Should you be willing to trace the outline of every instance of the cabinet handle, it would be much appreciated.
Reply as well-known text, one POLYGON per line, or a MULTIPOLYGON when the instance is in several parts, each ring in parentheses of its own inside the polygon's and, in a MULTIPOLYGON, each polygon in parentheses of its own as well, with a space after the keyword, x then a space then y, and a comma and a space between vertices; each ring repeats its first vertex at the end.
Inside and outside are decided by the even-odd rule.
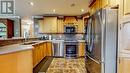
POLYGON ((125 15, 130 15, 130 13, 125 13, 125 15))
POLYGON ((127 22, 123 22, 124 25, 128 23, 130 23, 130 21, 125 21, 127 22))
POLYGON ((123 24, 120 24, 120 29, 121 31, 122 27, 121 25, 123 24))
POLYGON ((121 59, 119 57, 118 61, 120 65, 120 63, 121 59))
POLYGON ((125 26, 125 25, 129 23, 130 25, 130 21, 125 21, 127 22, 123 22, 123 24, 120 24, 120 29, 125 26))

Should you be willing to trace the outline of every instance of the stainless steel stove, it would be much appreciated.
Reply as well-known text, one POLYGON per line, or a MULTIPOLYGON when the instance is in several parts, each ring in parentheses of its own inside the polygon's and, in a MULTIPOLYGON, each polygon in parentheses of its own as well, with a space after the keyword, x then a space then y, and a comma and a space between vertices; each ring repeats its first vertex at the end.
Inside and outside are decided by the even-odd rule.
POLYGON ((65 44, 65 57, 68 58, 77 58, 78 56, 78 42, 76 41, 66 41, 65 44))

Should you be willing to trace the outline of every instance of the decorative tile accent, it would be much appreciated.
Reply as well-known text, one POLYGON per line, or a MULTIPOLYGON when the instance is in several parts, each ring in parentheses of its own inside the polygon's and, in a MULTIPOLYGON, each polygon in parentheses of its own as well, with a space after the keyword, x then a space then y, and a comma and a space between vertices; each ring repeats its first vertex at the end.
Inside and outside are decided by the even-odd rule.
POLYGON ((46 73, 87 73, 86 70, 85 66, 85 62, 84 58, 74 59, 58 58, 54 58, 48 69, 46 73))

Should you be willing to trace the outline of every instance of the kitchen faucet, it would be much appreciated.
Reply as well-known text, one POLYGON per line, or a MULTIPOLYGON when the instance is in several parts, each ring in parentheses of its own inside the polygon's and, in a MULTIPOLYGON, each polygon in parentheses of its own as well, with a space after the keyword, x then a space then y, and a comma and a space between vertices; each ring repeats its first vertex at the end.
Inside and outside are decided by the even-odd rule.
POLYGON ((25 42, 27 42, 29 38, 28 33, 29 32, 25 32, 24 36, 25 40, 25 42))

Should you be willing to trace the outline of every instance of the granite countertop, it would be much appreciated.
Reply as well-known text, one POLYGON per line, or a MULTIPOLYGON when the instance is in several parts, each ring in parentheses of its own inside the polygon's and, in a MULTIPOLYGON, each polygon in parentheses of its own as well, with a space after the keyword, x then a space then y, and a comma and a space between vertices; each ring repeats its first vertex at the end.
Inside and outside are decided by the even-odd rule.
POLYGON ((0 55, 5 54, 12 53, 20 51, 30 50, 33 49, 33 46, 29 45, 25 45, 16 44, 12 45, 11 45, 0 47, 0 55))
POLYGON ((78 40, 78 42, 85 42, 85 40, 78 40))
MULTIPOLYGON (((26 39, 22 37, 15 37, 13 38, 0 38, 0 41, 4 41, 13 40, 17 40, 26 39)), ((34 39, 38 37, 29 37, 31 38, 27 38, 30 39, 34 39)))
POLYGON ((29 50, 31 50, 35 47, 32 46, 35 45, 45 42, 52 42, 48 40, 44 41, 31 41, 36 43, 26 42, 24 46, 24 43, 16 44, 6 46, 0 47, 0 55, 5 54, 17 52, 22 51, 29 50))
POLYGON ((75 41, 63 41, 66 42, 71 42, 69 43, 77 42, 81 43, 81 42, 85 43, 85 40, 79 40, 75 41))
MULTIPOLYGON (((34 41, 28 42, 17 44, 10 45, 6 46, 0 47, 0 55, 5 54, 16 52, 28 50, 32 50, 34 47, 32 46, 45 42, 51 42, 55 40, 42 40, 40 41, 34 41)), ((78 42, 86 42, 83 40, 77 40, 79 41, 75 41, 78 42)), ((65 42, 67 41, 62 41, 65 42)), ((74 41, 69 41, 72 42, 74 41)))

